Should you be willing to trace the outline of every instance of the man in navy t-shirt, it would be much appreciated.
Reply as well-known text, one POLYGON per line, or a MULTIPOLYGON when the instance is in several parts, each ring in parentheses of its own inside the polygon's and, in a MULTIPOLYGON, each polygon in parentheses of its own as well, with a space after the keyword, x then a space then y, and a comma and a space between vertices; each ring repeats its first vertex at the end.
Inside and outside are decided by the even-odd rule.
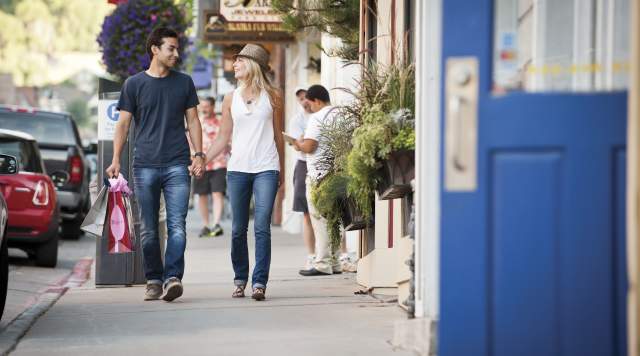
POLYGON ((186 74, 171 70, 178 62, 178 33, 168 28, 157 28, 148 36, 147 49, 151 62, 149 69, 132 76, 126 80, 122 89, 118 105, 120 116, 115 128, 113 161, 106 171, 108 177, 117 177, 120 171, 120 157, 132 118, 135 120, 133 174, 134 187, 142 224, 141 231, 145 273, 147 281, 145 300, 158 300, 161 296, 164 301, 171 301, 181 296, 183 292, 181 281, 184 271, 184 253, 186 245, 186 224, 190 187, 190 175, 200 176, 204 170, 204 154, 202 150, 202 129, 197 114, 198 99, 192 79, 186 74), (166 202, 168 236, 164 266, 162 262, 158 231, 158 215, 161 191, 166 202), (190 137, 196 151, 192 161, 190 155, 190 149, 184 131, 185 116, 190 137))

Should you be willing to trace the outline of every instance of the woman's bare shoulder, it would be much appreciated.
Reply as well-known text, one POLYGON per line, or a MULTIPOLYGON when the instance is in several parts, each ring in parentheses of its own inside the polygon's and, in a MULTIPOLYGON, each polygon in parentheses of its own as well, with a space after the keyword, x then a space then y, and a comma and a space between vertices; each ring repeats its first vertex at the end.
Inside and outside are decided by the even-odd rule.
POLYGON ((223 99, 223 105, 231 105, 231 104, 233 97, 233 93, 234 93, 233 91, 226 94, 225 95, 223 99))

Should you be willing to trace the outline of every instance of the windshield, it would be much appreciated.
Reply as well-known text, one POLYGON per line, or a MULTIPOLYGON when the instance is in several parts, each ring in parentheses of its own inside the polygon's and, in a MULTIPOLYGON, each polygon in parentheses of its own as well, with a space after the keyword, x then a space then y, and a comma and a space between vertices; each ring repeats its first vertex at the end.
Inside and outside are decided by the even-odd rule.
POLYGON ((38 173, 43 173, 42 166, 39 161, 37 154, 33 145, 30 141, 24 141, 7 138, 0 138, 0 154, 10 155, 17 158, 19 171, 22 171, 38 173))
POLYGON ((20 131, 32 135, 38 143, 47 144, 74 145, 76 141, 75 140, 73 129, 68 120, 62 118, 42 117, 34 115, 22 115, 2 114, 0 117, 0 127, 4 129, 20 131))

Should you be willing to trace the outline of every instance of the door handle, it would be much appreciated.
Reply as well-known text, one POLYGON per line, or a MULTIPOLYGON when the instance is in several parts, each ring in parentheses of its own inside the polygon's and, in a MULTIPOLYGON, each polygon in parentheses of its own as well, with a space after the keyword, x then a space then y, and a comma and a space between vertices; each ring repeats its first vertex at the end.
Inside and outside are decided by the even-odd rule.
POLYGON ((465 171, 467 168, 467 161, 463 158, 464 152, 464 142, 463 133, 464 127, 463 123, 464 117, 461 113, 464 102, 464 98, 459 95, 452 95, 449 101, 449 113, 452 117, 453 124, 452 128, 454 132, 452 133, 453 145, 453 164, 456 169, 460 171, 465 171))
POLYGON ((477 134, 478 122, 477 118, 478 96, 478 60, 474 57, 452 57, 447 59, 446 65, 445 88, 445 157, 445 189, 449 191, 473 191, 477 189, 477 134))

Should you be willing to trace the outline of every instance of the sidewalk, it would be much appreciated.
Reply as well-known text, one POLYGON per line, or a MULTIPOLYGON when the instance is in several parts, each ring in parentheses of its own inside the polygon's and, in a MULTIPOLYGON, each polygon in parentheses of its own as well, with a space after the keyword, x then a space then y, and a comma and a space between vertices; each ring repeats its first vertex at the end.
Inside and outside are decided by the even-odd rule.
MULTIPOLYGON (((116 288, 95 288, 92 279, 83 286, 69 291, 43 316, 39 319, 18 345, 13 354, 18 355, 136 355, 143 351, 148 354, 203 355, 323 355, 413 355, 407 351, 394 351, 389 343, 393 336, 393 322, 407 318, 395 303, 383 303, 369 296, 357 296, 352 293, 359 289, 353 273, 326 277, 300 277, 297 272, 304 259, 305 254, 300 236, 286 234, 279 228, 273 228, 272 243, 272 263, 266 302, 257 302, 248 297, 240 300, 231 298, 233 275, 229 257, 230 223, 224 223, 225 235, 218 238, 200 239, 196 237, 201 225, 197 212, 191 209, 188 220, 188 237, 183 296, 170 304, 163 301, 143 302, 144 287, 116 288)), ((250 248, 253 249, 253 227, 250 225, 250 248)))

